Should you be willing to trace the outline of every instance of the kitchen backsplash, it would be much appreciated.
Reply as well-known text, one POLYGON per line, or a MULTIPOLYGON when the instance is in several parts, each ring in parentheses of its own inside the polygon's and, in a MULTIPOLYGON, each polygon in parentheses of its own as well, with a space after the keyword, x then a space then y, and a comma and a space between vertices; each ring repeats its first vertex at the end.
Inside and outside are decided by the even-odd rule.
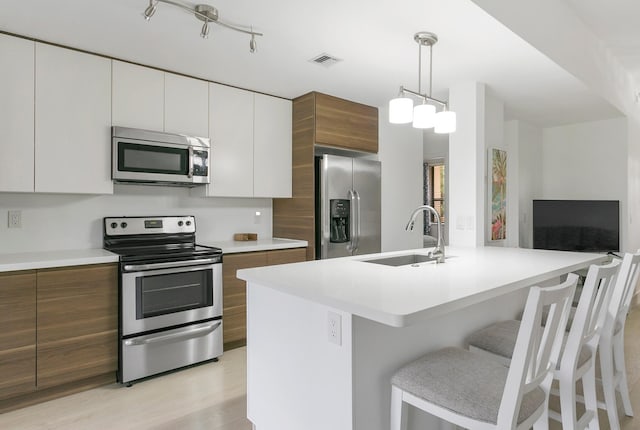
POLYGON ((71 249, 102 248, 102 217, 108 216, 191 215, 196 217, 197 231, 196 236, 197 242, 227 241, 233 239, 233 234, 239 232, 255 232, 262 238, 272 237, 272 199, 216 198, 192 197, 188 189, 181 188, 128 185, 115 185, 115 195, 87 195, 0 193, 0 253, 9 253, 71 249), (8 211, 21 210, 21 228, 8 228, 8 211))

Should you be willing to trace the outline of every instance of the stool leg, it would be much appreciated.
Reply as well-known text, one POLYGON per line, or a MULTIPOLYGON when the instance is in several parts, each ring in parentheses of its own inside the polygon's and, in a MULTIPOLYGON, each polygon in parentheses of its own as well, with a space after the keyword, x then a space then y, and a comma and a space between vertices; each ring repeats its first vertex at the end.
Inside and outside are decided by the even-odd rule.
POLYGON ((582 382, 584 394, 586 411, 592 411, 594 415, 588 427, 589 430, 599 430, 598 409, 596 390, 596 386, 595 353, 592 357, 592 362, 589 369, 582 377, 582 382))
POLYGON ((391 398, 390 421, 390 430, 406 430, 407 426, 407 405, 402 399, 402 390, 392 385, 391 398))
POLYGON ((559 381, 560 400, 561 410, 561 416, 563 425, 563 429, 576 429, 576 405, 575 382, 572 374, 561 374, 559 381))
POLYGON ((602 383, 605 400, 606 408, 609 420, 611 430, 620 430, 619 418, 617 412, 616 391, 614 383, 614 373, 613 350, 612 345, 607 342, 606 344, 600 345, 600 358, 602 383))
POLYGON ((620 372, 619 390, 621 394, 625 415, 633 417, 633 411, 629 394, 624 356, 624 333, 622 330, 613 341, 613 357, 617 371, 620 372))

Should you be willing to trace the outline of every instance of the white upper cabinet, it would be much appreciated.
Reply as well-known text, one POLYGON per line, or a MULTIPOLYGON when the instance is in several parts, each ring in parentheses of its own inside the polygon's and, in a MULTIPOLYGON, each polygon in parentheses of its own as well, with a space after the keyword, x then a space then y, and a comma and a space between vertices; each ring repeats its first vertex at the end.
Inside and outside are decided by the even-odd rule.
POLYGON ((161 71, 150 68, 113 60, 113 96, 112 101, 113 125, 191 135, 202 137, 208 137, 208 82, 161 71))
POLYGON ((292 102, 287 100, 255 93, 254 118, 254 197, 291 197, 292 193, 292 102))
POLYGON ((211 139, 210 173, 211 183, 208 187, 207 194, 213 196, 253 197, 253 109, 254 93, 244 90, 218 84, 210 83, 209 94, 209 135, 211 139))
POLYGON ((0 58, 4 59, 0 63, 0 192, 34 192, 34 187, 34 49, 35 42, 0 34, 0 58))
POLYGON ((290 101, 217 84, 211 83, 209 90, 209 133, 212 144, 212 152, 210 164, 211 174, 211 183, 207 188, 207 196, 258 197, 291 197, 292 140, 291 115, 293 105, 290 101))
POLYGON ((36 43, 35 94, 35 192, 113 194, 111 175, 111 129, 111 60, 45 44, 36 43))
POLYGON ((156 131, 163 131, 164 123, 164 72, 149 68, 114 60, 113 67, 112 121, 114 126, 137 128, 156 131))
POLYGON ((208 82, 169 73, 165 73, 165 91, 164 132, 187 134, 195 136, 204 137, 209 136, 208 113, 209 106, 208 97, 208 82))

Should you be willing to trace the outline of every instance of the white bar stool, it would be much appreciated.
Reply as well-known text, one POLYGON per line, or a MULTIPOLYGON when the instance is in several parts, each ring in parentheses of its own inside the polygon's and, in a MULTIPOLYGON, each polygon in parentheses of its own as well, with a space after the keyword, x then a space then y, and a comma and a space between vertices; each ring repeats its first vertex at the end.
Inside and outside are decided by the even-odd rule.
POLYGON ((609 307, 600 340, 599 350, 602 384, 605 400, 604 402, 598 402, 598 407, 607 411, 611 430, 620 430, 620 425, 617 408, 616 391, 620 392, 625 415, 634 416, 629 395, 624 355, 624 330, 627 316, 632 298, 638 281, 640 262, 640 249, 634 254, 626 253, 622 260, 620 272, 609 307))
MULTIPOLYGON (((560 359, 553 376, 559 381, 561 415, 550 411, 550 417, 561 421, 564 429, 581 430, 586 428, 599 430, 596 392, 595 359, 598 345, 607 314, 608 307, 614 292, 615 283, 620 269, 619 261, 601 266, 590 266, 569 331, 563 343, 560 359), (577 380, 582 380, 585 404, 585 412, 581 417, 577 417, 576 404, 577 396, 575 388, 577 380)), ((509 365, 515 346, 517 330, 521 323, 513 320, 496 323, 474 333, 467 339, 470 350, 497 358, 504 364, 509 365)))
POLYGON ((408 403, 451 423, 470 429, 528 429, 533 426, 536 430, 548 428, 548 401, 552 378, 552 372, 559 355, 572 298, 579 277, 572 274, 562 284, 549 288, 531 287, 518 334, 511 367, 506 367, 488 357, 459 348, 446 348, 428 354, 398 370, 392 378, 391 413, 391 430, 406 430, 406 412, 408 403), (542 326, 542 311, 545 306, 550 307, 546 325, 542 326))

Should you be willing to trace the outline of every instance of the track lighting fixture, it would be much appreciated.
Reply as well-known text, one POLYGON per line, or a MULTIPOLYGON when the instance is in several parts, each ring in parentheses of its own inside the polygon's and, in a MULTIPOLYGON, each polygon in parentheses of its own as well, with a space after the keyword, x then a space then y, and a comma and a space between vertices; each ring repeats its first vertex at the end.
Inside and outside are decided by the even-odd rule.
POLYGON ((200 35, 202 38, 207 39, 209 34, 209 30, 208 21, 205 21, 202 27, 200 35))
POLYGON ((149 0, 149 6, 145 9, 144 14, 145 19, 149 22, 150 19, 154 14, 156 10, 157 6, 157 1, 153 0, 149 0))
POLYGON ((412 91, 401 86, 397 98, 390 100, 389 105, 389 122, 400 124, 412 122, 414 128, 434 128, 435 133, 450 133, 456 131, 456 116, 455 112, 449 111, 447 102, 441 101, 432 97, 432 47, 438 40, 437 35, 429 32, 419 32, 414 35, 414 40, 419 45, 418 64, 418 92, 412 91), (422 46, 428 46, 430 51, 429 60, 429 89, 428 93, 422 93, 422 82, 421 78, 422 64, 422 46), (413 99, 408 96, 412 96, 421 99, 421 104, 414 106, 413 99), (442 106, 442 110, 438 113, 436 105, 442 106))
POLYGON ((236 25, 230 24, 220 20, 218 11, 215 7, 205 4, 200 4, 193 6, 188 5, 179 1, 169 0, 149 0, 149 4, 143 14, 146 20, 149 21, 156 11, 159 2, 172 5, 191 13, 199 20, 204 22, 200 34, 201 37, 207 39, 210 31, 209 23, 213 23, 235 31, 247 34, 251 36, 249 47, 251 53, 255 53, 257 50, 256 36, 263 36, 263 34, 258 32, 253 31, 253 28, 248 29, 236 25))

